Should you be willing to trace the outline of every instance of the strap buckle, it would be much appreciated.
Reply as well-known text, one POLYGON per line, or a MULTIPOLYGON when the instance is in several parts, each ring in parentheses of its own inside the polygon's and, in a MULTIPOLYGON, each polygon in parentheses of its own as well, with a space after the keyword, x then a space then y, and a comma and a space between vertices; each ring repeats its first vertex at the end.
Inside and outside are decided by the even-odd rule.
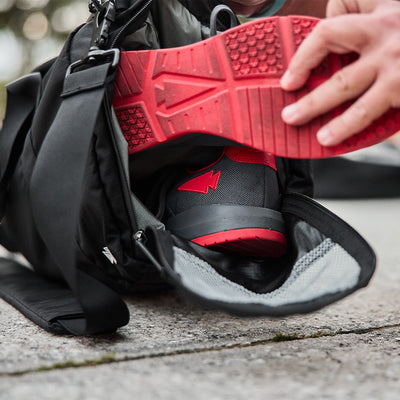
POLYGON ((94 14, 93 23, 93 31, 89 50, 88 54, 81 59, 73 63, 67 68, 66 77, 70 75, 76 68, 88 64, 98 64, 103 59, 112 55, 113 59, 111 64, 111 68, 114 68, 118 65, 120 57, 120 50, 116 48, 108 49, 103 49, 107 43, 108 38, 111 25, 115 20, 115 0, 89 0, 89 10, 94 14))
POLYGON ((103 60, 108 58, 109 56, 113 56, 111 64, 111 68, 115 68, 118 64, 120 59, 120 50, 116 48, 106 50, 102 50, 98 49, 89 51, 89 53, 83 58, 71 64, 67 69, 66 73, 66 77, 70 75, 76 68, 87 64, 91 65, 98 64, 103 60))
POLYGON ((111 25, 115 21, 116 9, 115 4, 115 0, 107 0, 103 1, 95 0, 89 0, 89 7, 90 11, 94 14, 93 29, 92 38, 91 39, 90 50, 97 50, 101 48, 104 48, 107 42, 111 25))

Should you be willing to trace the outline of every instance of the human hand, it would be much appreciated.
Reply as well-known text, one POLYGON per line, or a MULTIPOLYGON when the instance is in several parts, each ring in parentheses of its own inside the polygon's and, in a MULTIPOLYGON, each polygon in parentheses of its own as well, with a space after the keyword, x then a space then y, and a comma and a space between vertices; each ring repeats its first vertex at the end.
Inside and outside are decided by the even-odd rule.
POLYGON ((329 52, 341 54, 355 52, 359 54, 359 58, 333 75, 330 79, 293 104, 286 107, 282 112, 282 119, 288 124, 301 125, 351 99, 359 98, 346 111, 323 126, 317 134, 318 141, 324 146, 333 146, 364 129, 389 109, 400 107, 400 1, 394 0, 330 0, 327 7, 327 19, 321 21, 304 41, 292 59, 287 71, 280 82, 284 90, 292 91, 301 88, 307 80, 312 69, 318 66, 329 52))

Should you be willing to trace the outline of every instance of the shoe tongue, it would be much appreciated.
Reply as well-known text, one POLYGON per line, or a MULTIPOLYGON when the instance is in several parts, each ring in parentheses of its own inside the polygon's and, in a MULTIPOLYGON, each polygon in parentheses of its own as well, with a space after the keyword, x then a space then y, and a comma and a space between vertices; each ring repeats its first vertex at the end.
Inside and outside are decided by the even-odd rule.
POLYGON ((225 146, 225 155, 234 161, 243 163, 260 164, 268 166, 276 171, 277 169, 274 155, 270 153, 263 152, 258 150, 246 147, 225 146))

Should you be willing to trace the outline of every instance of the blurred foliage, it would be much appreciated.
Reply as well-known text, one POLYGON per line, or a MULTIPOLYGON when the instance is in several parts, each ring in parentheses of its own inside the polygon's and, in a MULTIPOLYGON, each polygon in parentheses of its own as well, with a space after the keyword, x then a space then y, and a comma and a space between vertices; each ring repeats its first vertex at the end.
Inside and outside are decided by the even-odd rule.
MULTIPOLYGON (((28 4, 28 1, 15 1, 13 5, 7 10, 0 13, 0 29, 9 28, 19 39, 24 40, 23 31, 23 26, 28 17, 33 13, 40 11, 49 19, 58 8, 71 4, 70 0, 51 0, 43 7, 35 7, 34 4, 39 2, 32 1, 33 6, 29 7, 21 7, 20 3, 24 4, 28 4)), ((52 36, 61 40, 65 40, 66 34, 57 32, 52 30, 48 33, 52 36)), ((87 0, 82 0, 82 2, 87 3, 87 0)))
MULTIPOLYGON (((40 14, 47 27, 45 31, 45 35, 44 39, 50 39, 59 42, 60 47, 65 40, 69 32, 62 29, 53 29, 59 26, 54 27, 54 19, 52 20, 56 12, 63 14, 64 20, 70 18, 71 29, 85 20, 81 18, 77 23, 71 14, 71 8, 75 9, 79 8, 82 16, 82 11, 87 10, 87 15, 89 15, 87 8, 88 0, 0 0, 0 32, 4 31, 11 32, 16 37, 25 57, 21 64, 13 63, 10 59, 10 64, 15 70, 15 78, 29 71, 34 65, 33 58, 35 50, 35 40, 31 40, 24 30, 24 26, 30 17, 35 14, 40 14)), ((8 82, 2 82, 0 77, 0 126, 4 116, 6 97, 5 84, 8 82)), ((55 55, 50 53, 51 51, 49 48, 49 59, 55 55)))

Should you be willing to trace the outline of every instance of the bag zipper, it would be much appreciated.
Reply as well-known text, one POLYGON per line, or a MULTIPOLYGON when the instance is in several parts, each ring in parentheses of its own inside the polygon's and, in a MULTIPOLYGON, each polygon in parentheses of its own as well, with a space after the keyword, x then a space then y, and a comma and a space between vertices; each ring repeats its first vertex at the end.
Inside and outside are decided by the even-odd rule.
POLYGON ((124 24, 120 29, 114 38, 110 47, 110 48, 114 48, 118 40, 126 29, 146 10, 149 7, 153 0, 147 0, 145 4, 124 24))

